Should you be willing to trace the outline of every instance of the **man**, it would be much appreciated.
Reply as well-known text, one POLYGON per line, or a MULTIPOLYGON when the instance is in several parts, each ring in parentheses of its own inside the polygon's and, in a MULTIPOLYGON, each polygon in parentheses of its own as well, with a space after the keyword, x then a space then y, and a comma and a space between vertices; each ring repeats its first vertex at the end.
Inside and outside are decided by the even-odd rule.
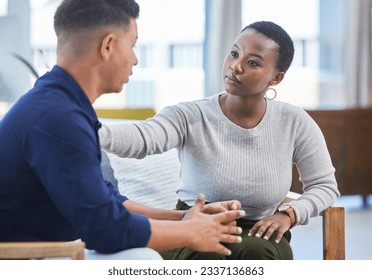
MULTIPOLYGON (((133 49, 137 39, 136 19, 140 9, 134 0, 90 0, 64 0, 55 12, 54 25, 57 37, 57 65, 37 81, 34 87, 15 104, 0 123, 0 241, 64 241, 82 239, 88 248, 101 253, 112 254, 125 250, 120 258, 138 258, 138 252, 126 249, 146 247, 159 251, 180 247, 189 247, 201 251, 212 251, 227 255, 231 252, 220 243, 238 243, 242 239, 237 236, 242 230, 233 222, 244 214, 238 201, 229 201, 206 206, 204 196, 200 195, 195 206, 187 213, 185 221, 180 221, 185 212, 149 208, 135 203, 119 194, 104 181, 100 166, 101 155, 97 131, 101 127, 91 104, 104 93, 120 92, 132 73, 132 67, 138 63, 133 49), (212 215, 204 214, 203 211, 215 212, 222 210, 232 210, 212 215)), ((150 249, 140 252, 143 258, 155 258, 159 256, 150 249)))

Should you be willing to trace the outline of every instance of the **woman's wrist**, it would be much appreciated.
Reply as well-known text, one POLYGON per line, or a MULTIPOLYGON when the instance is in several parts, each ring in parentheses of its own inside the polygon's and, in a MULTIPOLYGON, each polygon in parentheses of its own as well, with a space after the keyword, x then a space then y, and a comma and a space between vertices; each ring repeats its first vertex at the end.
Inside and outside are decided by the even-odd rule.
POLYGON ((283 207, 280 207, 277 212, 282 213, 286 215, 290 218, 291 224, 291 228, 296 225, 296 216, 294 210, 291 206, 287 206, 287 205, 283 207))

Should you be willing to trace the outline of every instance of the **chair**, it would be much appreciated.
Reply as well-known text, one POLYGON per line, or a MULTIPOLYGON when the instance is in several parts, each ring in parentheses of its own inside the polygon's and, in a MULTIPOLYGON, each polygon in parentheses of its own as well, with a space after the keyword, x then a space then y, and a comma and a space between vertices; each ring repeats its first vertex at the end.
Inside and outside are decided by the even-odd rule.
POLYGON ((143 120, 151 117, 155 115, 155 110, 151 108, 126 108, 124 109, 95 109, 96 113, 99 118, 120 119, 141 120, 143 120))
POLYGON ((84 260, 85 242, 78 241, 80 242, 0 242, 0 259, 32 259, 55 258, 69 258, 73 260, 84 260))
MULTIPOLYGON (((321 214, 322 218, 323 252, 323 260, 345 260, 345 211, 344 207, 334 205, 324 210, 321 214)), ((298 193, 290 192, 286 198, 282 203, 288 202, 300 196, 298 193)))

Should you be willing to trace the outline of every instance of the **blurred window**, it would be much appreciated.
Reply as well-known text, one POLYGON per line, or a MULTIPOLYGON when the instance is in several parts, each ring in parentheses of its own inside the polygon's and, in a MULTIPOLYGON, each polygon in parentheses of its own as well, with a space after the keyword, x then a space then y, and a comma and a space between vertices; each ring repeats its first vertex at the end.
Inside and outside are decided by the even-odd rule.
POLYGON ((1 0, 0 3, 0 17, 3 16, 7 15, 8 13, 8 0, 1 0))
MULTIPOLYGON (((130 78, 130 82, 126 85, 121 93, 102 95, 93 106, 103 108, 142 107, 152 107, 158 110, 167 105, 203 97, 204 83, 203 58, 203 48, 205 19, 204 0, 136 0, 140 6, 140 15, 137 22, 139 35, 135 50, 139 62, 133 69, 133 74, 130 78)), ((61 1, 44 0, 42 4, 36 5, 39 1, 33 0, 32 23, 32 40, 34 64, 39 73, 42 74, 49 70, 55 63, 56 59, 55 52, 56 40, 53 28, 53 13, 61 1)))
POLYGON ((345 0, 334 1, 330 0, 308 0, 304 1, 290 0, 259 0, 242 0, 242 21, 244 26, 255 21, 264 20, 272 21, 280 25, 287 31, 294 41, 295 49, 295 56, 291 67, 282 83, 277 86, 278 98, 307 108, 331 107, 333 108, 346 106, 345 74, 343 62, 345 25, 345 0))
POLYGON ((137 0, 140 7, 140 15, 138 21, 138 27, 139 37, 135 49, 136 54, 139 61, 138 65, 133 68, 133 73, 128 84, 124 88, 123 92, 117 95, 103 95, 95 103, 95 107, 151 107, 158 110, 165 106, 184 101, 202 98, 204 94, 203 50, 205 18, 204 0, 137 0))
MULTIPOLYGON (((140 16, 138 20, 139 38, 135 49, 139 62, 133 69, 133 74, 121 93, 104 95, 97 100, 94 106, 114 108, 123 107, 152 107, 158 110, 165 106, 183 101, 192 100, 204 97, 205 74, 203 68, 205 32, 216 32, 216 30, 206 30, 205 21, 206 15, 205 0, 138 0, 140 7, 140 16)), ((304 1, 288 0, 242 0, 241 17, 243 26, 258 20, 271 20, 282 26, 293 38, 296 50, 294 61, 283 82, 277 87, 278 98, 307 108, 322 107, 340 107, 345 106, 347 98, 345 82, 344 48, 345 36, 345 0, 308 0, 304 1)), ((33 66, 40 75, 49 70, 56 62, 56 39, 53 28, 53 15, 61 0, 31 0, 31 46, 33 50, 33 66)), ((7 13, 8 1, 0 0, 0 15, 7 13)))

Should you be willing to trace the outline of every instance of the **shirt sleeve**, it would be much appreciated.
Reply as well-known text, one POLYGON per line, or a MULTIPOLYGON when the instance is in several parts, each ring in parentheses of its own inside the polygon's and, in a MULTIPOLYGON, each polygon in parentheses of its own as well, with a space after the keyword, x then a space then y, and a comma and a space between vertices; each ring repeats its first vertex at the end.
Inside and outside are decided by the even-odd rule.
POLYGON ((26 157, 32 170, 38 177, 41 183, 45 188, 50 198, 67 222, 71 223, 86 244, 86 248, 96 250, 103 253, 111 253, 135 247, 146 247, 150 236, 150 223, 146 217, 130 213, 122 204, 127 197, 119 195, 113 188, 108 188, 104 180, 100 166, 100 149, 96 132, 94 128, 83 114, 79 112, 57 112, 53 110, 39 119, 30 130, 24 144, 26 157))
POLYGON ((167 106, 155 116, 144 121, 134 122, 125 122, 108 125, 103 125, 99 132, 100 146, 106 151, 117 155, 121 157, 128 157, 140 159, 148 155, 162 153, 173 148, 180 147, 183 143, 185 135, 187 132, 187 113, 178 106, 167 106))
POLYGON ((318 216, 321 212, 332 205, 340 195, 335 177, 335 169, 332 163, 328 149, 323 135, 319 127, 315 122, 305 111, 301 111, 298 117, 297 138, 294 156, 294 163, 297 167, 303 187, 303 195, 296 200, 290 203, 295 211, 298 224, 307 224, 310 218, 318 216))

